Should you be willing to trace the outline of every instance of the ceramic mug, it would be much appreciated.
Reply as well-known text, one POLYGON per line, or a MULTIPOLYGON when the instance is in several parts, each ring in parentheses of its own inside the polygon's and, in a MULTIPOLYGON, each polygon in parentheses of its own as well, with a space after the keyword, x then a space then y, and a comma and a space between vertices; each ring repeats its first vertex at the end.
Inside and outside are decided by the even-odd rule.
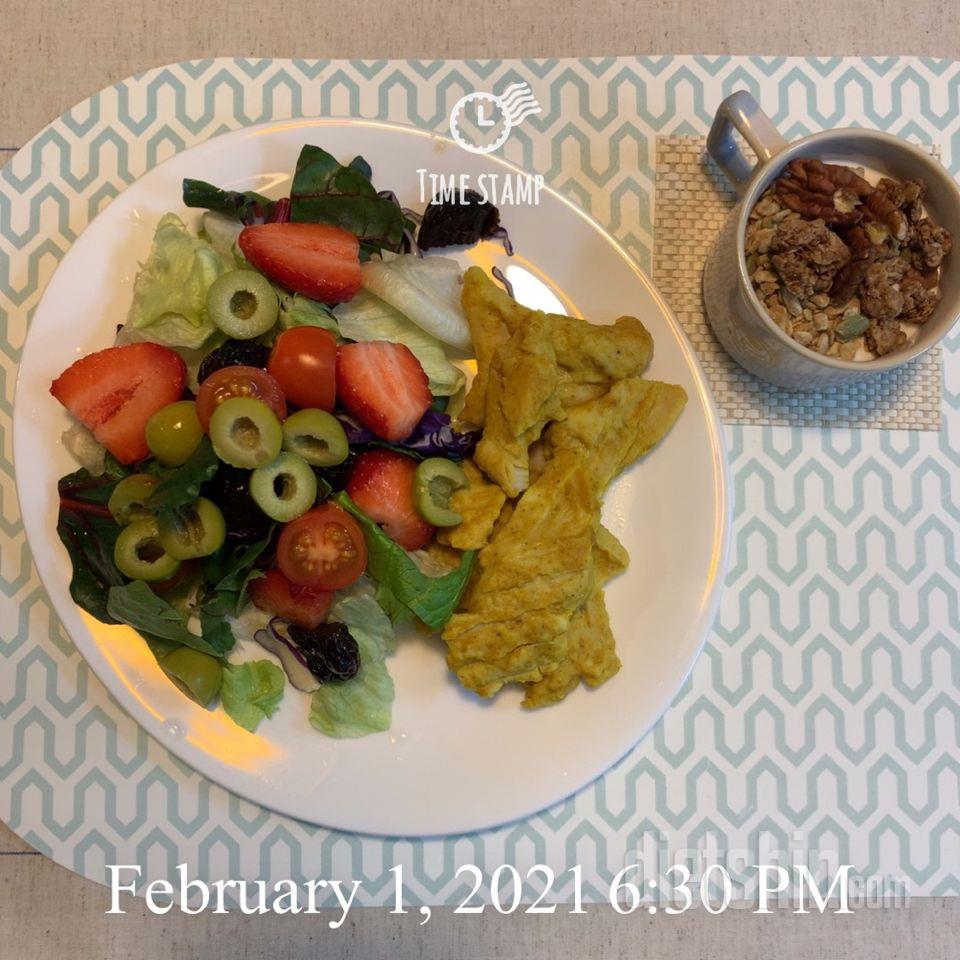
POLYGON ((754 375, 790 389, 818 389, 858 381, 902 364, 932 348, 950 331, 960 314, 960 190, 939 161, 907 142, 884 132, 861 129, 842 129, 814 134, 788 144, 749 93, 740 91, 725 99, 719 107, 707 141, 707 149, 740 196, 737 205, 729 215, 709 255, 704 269, 703 290, 706 309, 714 333, 729 353, 754 375), (928 185, 924 205, 933 222, 946 228, 956 240, 956 249, 944 260, 940 279, 941 299, 930 318, 919 329, 915 339, 896 351, 873 360, 851 361, 822 355, 799 344, 775 324, 756 295, 748 275, 744 250, 745 230, 752 207, 792 159, 806 157, 866 168, 897 180, 923 179, 928 185), (746 158, 733 132, 739 131, 758 157, 755 166, 746 158))

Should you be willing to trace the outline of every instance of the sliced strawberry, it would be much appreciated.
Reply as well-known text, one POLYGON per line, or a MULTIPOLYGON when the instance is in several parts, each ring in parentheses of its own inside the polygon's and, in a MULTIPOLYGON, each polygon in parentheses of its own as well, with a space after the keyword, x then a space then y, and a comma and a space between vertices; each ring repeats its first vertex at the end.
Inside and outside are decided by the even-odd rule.
POLYGON ((93 431, 95 437, 122 463, 127 464, 144 458, 150 453, 145 438, 146 421, 156 412, 181 397, 186 378, 186 367, 180 356, 166 346, 145 342, 139 342, 103 350, 86 356, 74 363, 52 383, 51 393, 78 420, 93 431))
POLYGON ((263 578, 255 578, 249 582, 248 591, 251 600, 258 608, 294 624, 311 629, 323 622, 327 615, 333 599, 333 592, 309 588, 294 584, 278 569, 270 569, 263 578))
POLYGON ((417 358, 406 345, 385 341, 371 341, 347 344, 338 348, 336 386, 338 399, 363 425, 383 439, 396 442, 409 436, 432 402, 427 376, 417 358))
POLYGON ((361 287, 362 281, 359 259, 359 242, 356 236, 341 228, 322 224, 285 222, 247 226, 239 235, 238 244, 247 260, 270 279, 287 289, 325 303, 336 303, 350 300, 361 287))
POLYGON ((414 474, 417 468, 417 460, 391 450, 372 450, 359 455, 345 489, 357 506, 371 519, 381 525, 385 533, 406 550, 415 550, 425 546, 435 529, 421 517, 414 506, 413 493, 414 474))

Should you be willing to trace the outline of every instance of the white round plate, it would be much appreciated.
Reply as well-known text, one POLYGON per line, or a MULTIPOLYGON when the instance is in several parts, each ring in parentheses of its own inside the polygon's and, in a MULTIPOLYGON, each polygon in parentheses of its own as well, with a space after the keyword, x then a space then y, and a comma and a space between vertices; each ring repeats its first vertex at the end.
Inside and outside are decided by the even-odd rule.
POLYGON ((310 120, 258 126, 218 137, 163 162, 118 196, 87 228, 64 257, 32 319, 14 398, 14 450, 17 484, 27 536, 41 577, 69 634, 108 690, 153 737, 201 773, 245 798, 307 822, 355 832, 422 836, 478 830, 525 816, 564 798, 605 771, 637 742, 666 709, 695 660, 715 615, 724 573, 729 520, 728 488, 720 427, 702 372, 681 329, 651 283, 611 238, 567 200, 545 189, 538 205, 501 206, 517 254, 507 259, 500 246, 486 243, 463 258, 504 269, 522 302, 608 322, 625 313, 642 318, 656 341, 649 377, 680 383, 689 393, 689 405, 663 444, 613 484, 606 496, 603 520, 630 550, 631 566, 605 592, 623 669, 598 690, 577 689, 561 704, 539 711, 522 711, 517 689, 485 702, 462 690, 447 669, 438 638, 404 637, 389 665, 397 687, 392 730, 359 740, 333 741, 307 723, 308 698, 289 687, 279 712, 252 736, 233 724, 221 710, 208 712, 191 703, 166 680, 141 640, 127 627, 101 625, 75 606, 69 595, 70 562, 56 535, 57 479, 76 467, 59 441, 69 419, 48 393, 50 381, 79 356, 110 345, 130 303, 138 261, 146 258, 156 220, 171 209, 195 224, 200 214, 180 205, 181 178, 200 178, 221 186, 282 195, 302 144, 318 143, 344 161, 360 153, 370 161, 378 188, 395 190, 404 204, 422 210, 419 172, 504 176, 518 171, 499 160, 466 152, 441 136, 381 123, 310 120))

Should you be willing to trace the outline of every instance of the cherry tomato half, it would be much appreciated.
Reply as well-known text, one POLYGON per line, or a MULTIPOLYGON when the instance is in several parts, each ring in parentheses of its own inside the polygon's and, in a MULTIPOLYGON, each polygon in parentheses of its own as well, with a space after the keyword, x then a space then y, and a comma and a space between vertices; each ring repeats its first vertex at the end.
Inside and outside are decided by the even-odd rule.
POLYGON ((282 421, 286 416, 286 403, 283 392, 276 380, 265 371, 255 367, 237 365, 222 368, 206 378, 200 386, 196 402, 196 414, 204 431, 208 432, 211 417, 215 408, 224 401, 232 397, 251 397, 263 401, 276 415, 282 421))
POLYGON ((354 583, 361 575, 366 567, 367 551, 362 531, 354 519, 336 505, 327 503, 306 513, 285 525, 279 539, 277 549, 277 562, 281 571, 293 584, 326 590, 336 590, 354 583))
POLYGON ((277 337, 267 367, 269 373, 279 384, 288 400, 300 408, 317 408, 332 412, 335 403, 337 346, 335 338, 329 331, 316 327, 303 326, 286 330, 277 337))

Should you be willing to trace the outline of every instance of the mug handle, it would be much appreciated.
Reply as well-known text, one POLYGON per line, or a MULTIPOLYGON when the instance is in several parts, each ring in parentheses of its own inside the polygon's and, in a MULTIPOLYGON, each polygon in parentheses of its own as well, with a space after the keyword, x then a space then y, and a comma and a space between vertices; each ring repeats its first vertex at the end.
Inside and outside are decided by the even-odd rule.
POLYGON ((751 95, 745 91, 737 91, 725 99, 719 106, 707 139, 707 151, 723 172, 738 194, 742 193, 755 170, 787 146, 787 142, 751 95), (734 129, 740 133, 758 157, 756 165, 751 165, 733 134, 734 129))

